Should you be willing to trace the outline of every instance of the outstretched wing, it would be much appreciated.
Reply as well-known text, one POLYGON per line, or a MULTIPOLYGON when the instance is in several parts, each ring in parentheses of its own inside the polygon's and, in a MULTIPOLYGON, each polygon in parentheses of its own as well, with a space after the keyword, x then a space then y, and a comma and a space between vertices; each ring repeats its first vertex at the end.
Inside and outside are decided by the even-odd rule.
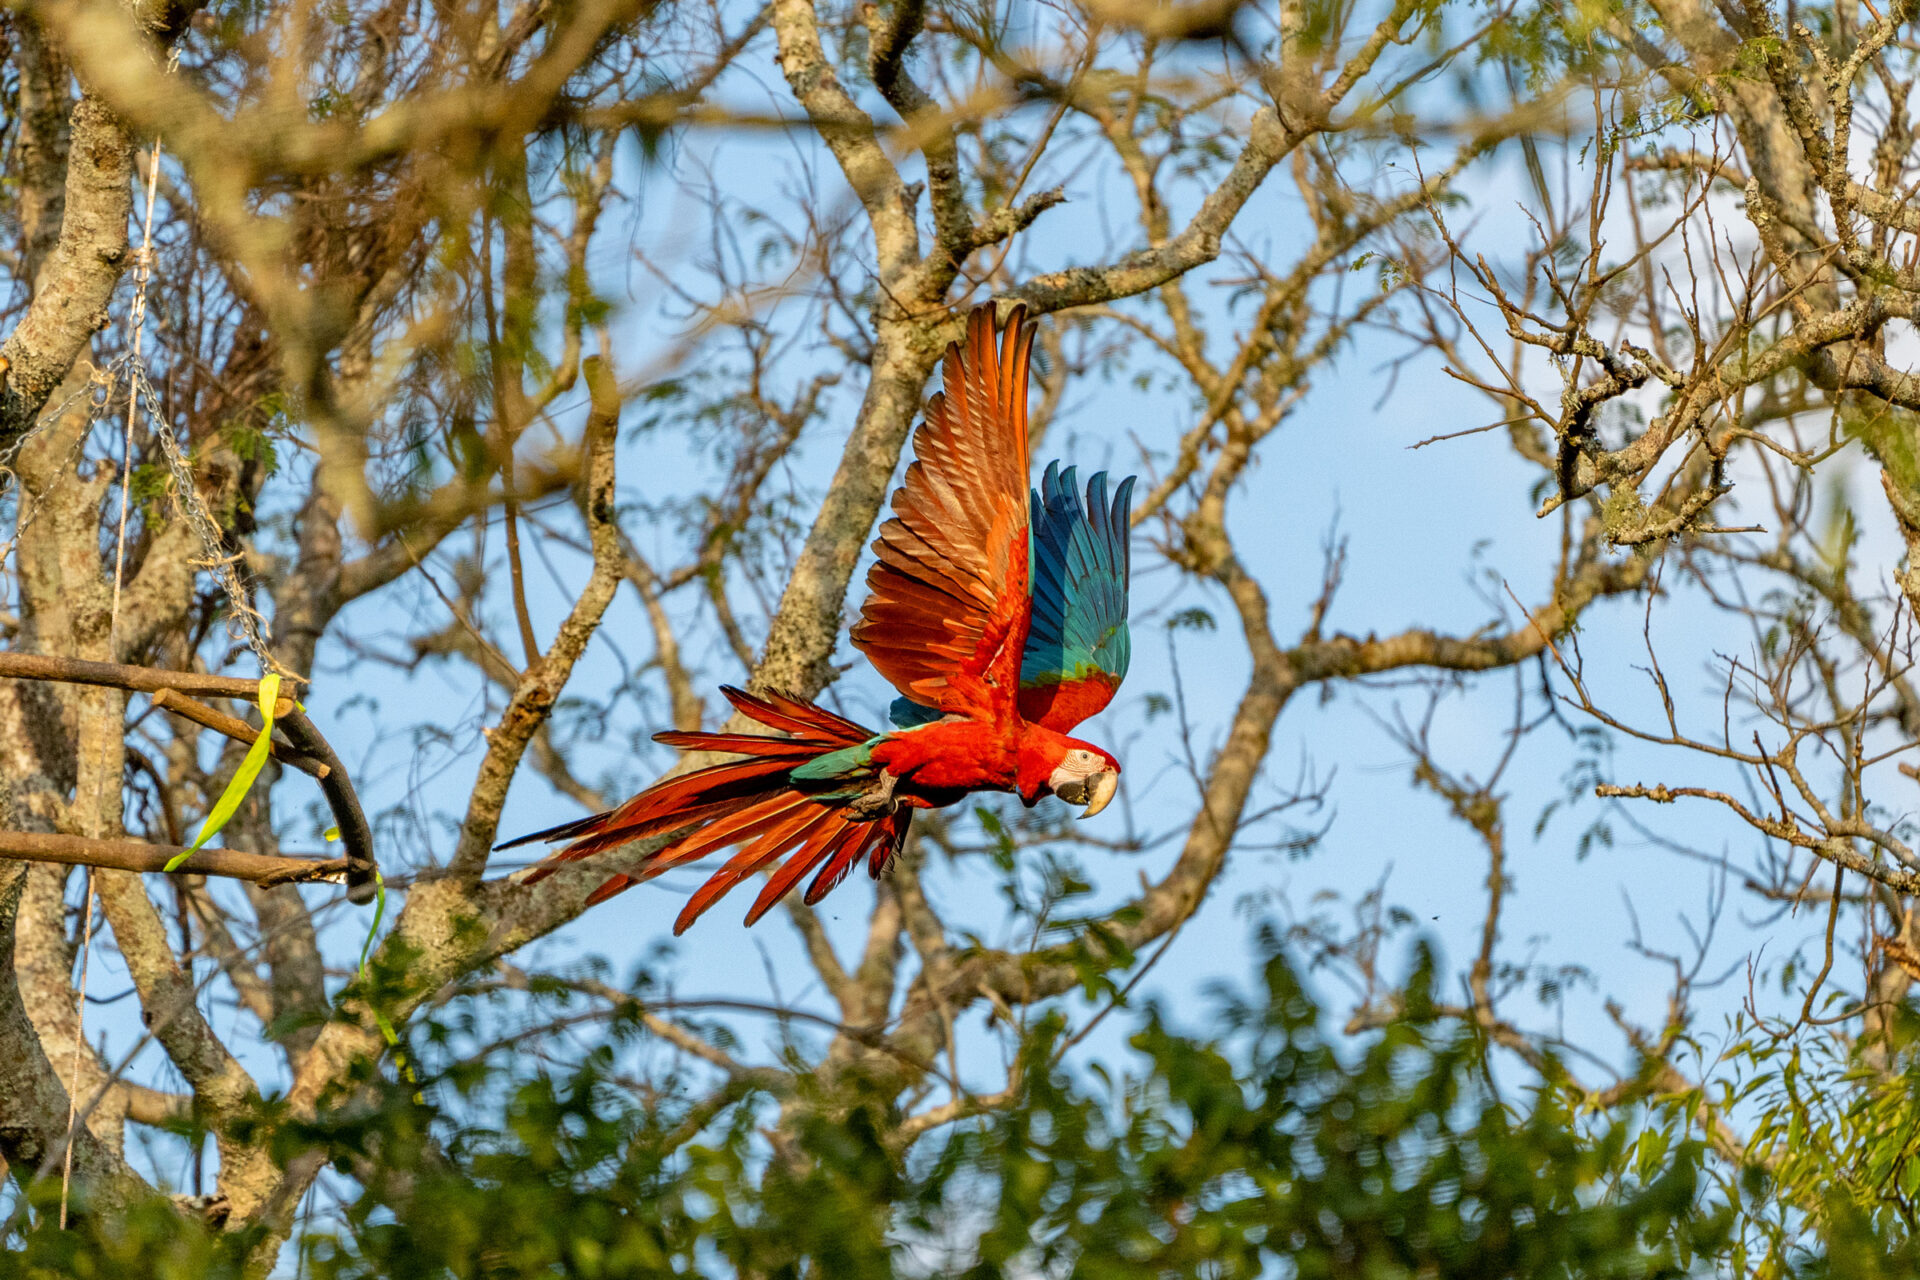
POLYGON ((1091 477, 1083 506, 1072 467, 1062 471, 1049 463, 1040 488, 1031 494, 1034 555, 1031 622, 1021 665, 1018 707, 1022 718, 1063 733, 1105 708, 1124 677, 1130 661, 1130 637, 1127 623, 1130 564, 1129 513, 1134 478, 1122 480, 1109 504, 1104 471, 1091 477))
POLYGON ((894 516, 883 524, 873 548, 878 560, 868 575, 869 596, 850 638, 884 676, 909 699, 944 713, 991 719, 1012 716, 1030 609, 1027 405, 1028 365, 1033 331, 1021 306, 1014 307, 996 349, 992 304, 973 309, 964 341, 950 345, 944 361, 944 391, 931 397, 913 442, 915 457, 893 499, 894 516))

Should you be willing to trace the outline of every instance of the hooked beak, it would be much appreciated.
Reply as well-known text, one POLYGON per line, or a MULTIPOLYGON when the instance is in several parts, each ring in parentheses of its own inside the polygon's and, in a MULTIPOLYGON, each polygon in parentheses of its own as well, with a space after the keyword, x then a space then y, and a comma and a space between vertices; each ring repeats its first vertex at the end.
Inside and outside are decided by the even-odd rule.
POLYGON ((1119 773, 1109 770, 1104 770, 1087 779, 1085 793, 1088 798, 1080 820, 1085 820, 1094 817, 1107 807, 1117 793, 1119 773))

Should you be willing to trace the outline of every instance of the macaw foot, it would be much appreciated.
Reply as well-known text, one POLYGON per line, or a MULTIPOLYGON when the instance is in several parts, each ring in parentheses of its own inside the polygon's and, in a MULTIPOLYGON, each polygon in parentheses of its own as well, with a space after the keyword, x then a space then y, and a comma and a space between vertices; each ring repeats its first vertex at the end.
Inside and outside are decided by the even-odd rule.
POLYGON ((855 818, 862 821, 871 821, 891 815, 900 806, 894 795, 896 776, 883 768, 874 787, 850 803, 849 809, 855 818))

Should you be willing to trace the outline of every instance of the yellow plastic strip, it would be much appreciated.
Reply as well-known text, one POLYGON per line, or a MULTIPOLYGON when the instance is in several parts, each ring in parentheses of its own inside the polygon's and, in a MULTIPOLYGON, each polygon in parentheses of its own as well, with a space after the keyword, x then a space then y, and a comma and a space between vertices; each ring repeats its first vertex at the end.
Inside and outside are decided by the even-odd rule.
POLYGON ((254 742, 222 795, 209 813, 197 837, 189 848, 169 861, 163 869, 166 873, 175 871, 196 851, 223 828, 237 810, 260 773, 271 749, 271 734, 281 678, 277 673, 269 673, 260 680, 258 699, 263 721, 259 736, 254 742))

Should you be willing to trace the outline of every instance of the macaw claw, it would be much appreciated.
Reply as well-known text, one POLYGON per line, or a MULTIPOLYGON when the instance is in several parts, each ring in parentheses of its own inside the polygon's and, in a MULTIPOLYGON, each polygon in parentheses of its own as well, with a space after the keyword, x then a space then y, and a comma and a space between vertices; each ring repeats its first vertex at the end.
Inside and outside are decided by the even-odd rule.
POLYGON ((860 821, 873 821, 890 815, 897 811, 900 802, 894 796, 896 777, 891 771, 882 769, 874 787, 849 804, 849 812, 860 821))

